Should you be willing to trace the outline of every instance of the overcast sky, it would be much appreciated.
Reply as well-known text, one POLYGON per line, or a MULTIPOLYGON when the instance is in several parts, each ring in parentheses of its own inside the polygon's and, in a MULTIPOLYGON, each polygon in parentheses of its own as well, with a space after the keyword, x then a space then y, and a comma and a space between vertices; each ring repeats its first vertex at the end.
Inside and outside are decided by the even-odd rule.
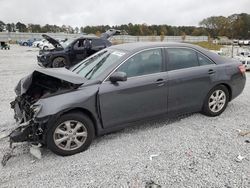
POLYGON ((226 16, 236 13, 250 13, 250 0, 0 0, 0 19, 6 23, 20 21, 26 24, 28 23, 49 24, 78 26, 95 25, 116 25, 132 23, 140 23, 154 24, 183 25, 196 25, 204 18, 216 15, 217 16, 221 15, 226 16))

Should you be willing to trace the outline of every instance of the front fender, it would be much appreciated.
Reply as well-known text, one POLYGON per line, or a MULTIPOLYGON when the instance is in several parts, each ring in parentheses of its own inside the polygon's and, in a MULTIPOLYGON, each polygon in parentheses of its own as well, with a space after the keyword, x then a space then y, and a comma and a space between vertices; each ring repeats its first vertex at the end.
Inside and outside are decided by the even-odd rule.
POLYGON ((37 104, 43 106, 37 115, 36 118, 41 119, 48 116, 52 116, 64 111, 69 110, 67 109, 81 108, 85 109, 89 111, 93 114, 96 114, 97 110, 96 109, 96 95, 98 91, 98 85, 91 85, 93 86, 84 87, 77 89, 77 90, 62 94, 53 96, 47 98, 41 99, 34 104, 37 104))

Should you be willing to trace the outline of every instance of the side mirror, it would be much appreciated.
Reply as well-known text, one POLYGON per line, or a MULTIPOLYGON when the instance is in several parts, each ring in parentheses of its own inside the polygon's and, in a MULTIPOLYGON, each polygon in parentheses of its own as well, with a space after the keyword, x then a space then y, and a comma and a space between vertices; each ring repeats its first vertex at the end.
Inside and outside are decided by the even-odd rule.
POLYGON ((109 77, 110 81, 114 83, 118 81, 126 81, 127 79, 127 74, 124 72, 114 72, 110 77, 110 79, 109 77))

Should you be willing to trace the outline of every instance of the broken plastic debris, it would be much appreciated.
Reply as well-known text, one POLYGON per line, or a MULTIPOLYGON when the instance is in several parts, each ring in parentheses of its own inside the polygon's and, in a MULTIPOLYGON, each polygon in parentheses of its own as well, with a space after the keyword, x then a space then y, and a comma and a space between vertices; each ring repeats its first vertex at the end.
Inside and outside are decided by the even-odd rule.
POLYGON ((250 143, 250 140, 245 140, 245 143, 250 143))
POLYGON ((37 144, 39 145, 31 145, 30 149, 30 153, 35 157, 38 159, 41 159, 42 158, 41 149, 40 150, 41 144, 37 144))
POLYGON ((156 157, 160 155, 161 154, 152 154, 154 155, 150 155, 150 160, 152 161, 154 157, 156 157))
POLYGON ((37 160, 33 160, 29 162, 32 164, 36 162, 36 161, 37 160))
POLYGON ((2 131, 4 132, 0 132, 0 140, 5 138, 9 136, 10 135, 10 131, 2 131))
POLYGON ((250 131, 243 131, 239 129, 237 129, 239 135, 241 136, 245 136, 249 134, 250 134, 250 131))
POLYGON ((1 163, 3 167, 6 166, 6 165, 10 158, 16 156, 14 155, 13 155, 15 147, 11 148, 11 150, 5 153, 2 159, 1 163))
POLYGON ((155 182, 151 180, 148 182, 146 182, 145 188, 161 188, 161 185, 155 183, 155 182))
POLYGON ((247 157, 239 155, 238 155, 236 159, 235 158, 236 162, 242 162, 243 159, 247 157))

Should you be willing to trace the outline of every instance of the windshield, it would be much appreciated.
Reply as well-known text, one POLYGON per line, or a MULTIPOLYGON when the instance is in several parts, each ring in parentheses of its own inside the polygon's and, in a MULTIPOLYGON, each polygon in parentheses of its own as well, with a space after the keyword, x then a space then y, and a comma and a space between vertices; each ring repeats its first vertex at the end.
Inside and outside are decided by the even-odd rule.
POLYGON ((62 44, 60 45, 64 48, 65 48, 75 40, 76 39, 67 39, 64 43, 63 41, 59 43, 62 44))
POLYGON ((87 59, 80 63, 72 69, 72 71, 90 80, 95 78, 102 74, 108 67, 112 65, 118 60, 125 54, 125 52, 114 50, 109 49, 105 49, 97 54, 95 54, 87 59))

